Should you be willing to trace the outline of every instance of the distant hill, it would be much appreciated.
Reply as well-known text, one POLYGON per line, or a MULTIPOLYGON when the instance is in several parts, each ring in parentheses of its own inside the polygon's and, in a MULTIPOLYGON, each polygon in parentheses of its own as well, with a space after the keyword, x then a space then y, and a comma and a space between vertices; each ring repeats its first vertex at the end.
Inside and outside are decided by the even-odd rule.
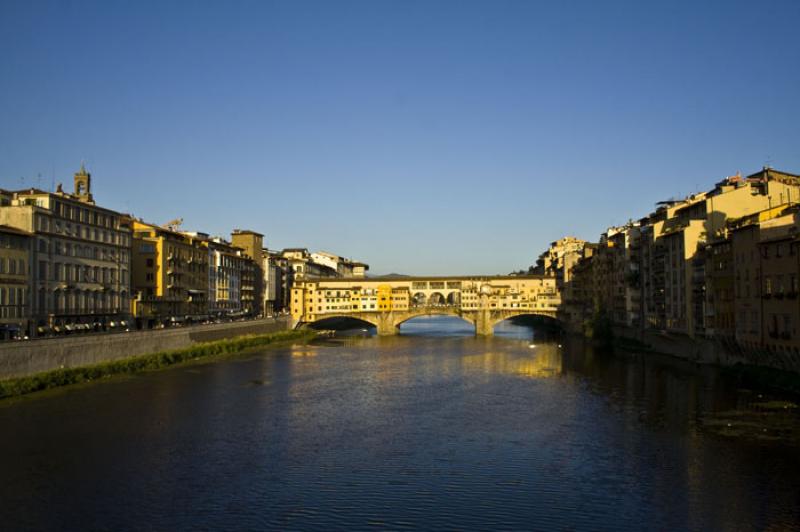
POLYGON ((386 274, 376 275, 368 274, 368 277, 371 278, 376 279, 393 277, 412 277, 409 275, 397 273, 388 273, 390 274, 386 274))

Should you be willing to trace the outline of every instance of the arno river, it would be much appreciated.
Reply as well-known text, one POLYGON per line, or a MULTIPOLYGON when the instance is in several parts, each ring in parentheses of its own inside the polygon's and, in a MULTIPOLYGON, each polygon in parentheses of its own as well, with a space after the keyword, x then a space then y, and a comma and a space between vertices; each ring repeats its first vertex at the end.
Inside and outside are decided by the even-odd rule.
POLYGON ((534 336, 530 328, 503 323, 494 338, 474 338, 470 327, 455 320, 410 321, 397 338, 343 338, 272 350, 53 392, 0 404, 0 529, 48 529, 81 530, 441 529, 782 530, 800 527, 800 423, 793 399, 741 388, 718 371, 651 356, 613 356, 593 351, 578 340, 534 336))

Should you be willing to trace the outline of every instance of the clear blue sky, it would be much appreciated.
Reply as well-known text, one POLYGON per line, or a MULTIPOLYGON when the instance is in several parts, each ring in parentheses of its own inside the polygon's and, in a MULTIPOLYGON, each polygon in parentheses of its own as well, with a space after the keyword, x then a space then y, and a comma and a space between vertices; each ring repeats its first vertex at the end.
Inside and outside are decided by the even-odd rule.
POLYGON ((270 248, 300 246, 331 251, 370 262, 374 273, 503 273, 530 265, 549 242, 567 233, 595 241, 605 227, 647 214, 656 201, 706 188, 727 175, 757 171, 764 164, 800 174, 800 1, 616 2, 453 1, 187 2, 48 2, 4 0, 0 3, 0 187, 51 186, 52 181, 68 183, 83 158, 93 175, 93 191, 100 204, 160 223, 183 216, 186 229, 227 235, 234 226, 262 231, 270 248))

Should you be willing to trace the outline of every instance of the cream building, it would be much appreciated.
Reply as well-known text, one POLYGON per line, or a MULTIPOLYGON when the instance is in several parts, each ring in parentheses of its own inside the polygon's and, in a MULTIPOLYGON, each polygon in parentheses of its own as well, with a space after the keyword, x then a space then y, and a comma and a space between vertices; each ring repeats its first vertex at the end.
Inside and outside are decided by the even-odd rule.
POLYGON ((32 242, 32 234, 7 226, 0 226, 0 339, 20 337, 32 334, 31 323, 30 302, 32 242))
POLYGON ((74 193, 65 193, 60 184, 54 193, 36 189, 28 189, 5 194, 4 205, 0 207, 0 224, 33 234, 30 300, 30 312, 35 334, 47 334, 53 332, 68 332, 126 326, 130 316, 130 303, 131 228, 120 213, 97 206, 91 193, 91 175, 82 167, 74 176, 74 193))
POLYGON ((220 237, 206 239, 205 244, 208 250, 209 278, 208 295, 208 310, 211 314, 220 315, 228 315, 241 313, 243 309, 241 284, 243 274, 247 273, 249 259, 243 255, 243 250, 234 246, 220 237))

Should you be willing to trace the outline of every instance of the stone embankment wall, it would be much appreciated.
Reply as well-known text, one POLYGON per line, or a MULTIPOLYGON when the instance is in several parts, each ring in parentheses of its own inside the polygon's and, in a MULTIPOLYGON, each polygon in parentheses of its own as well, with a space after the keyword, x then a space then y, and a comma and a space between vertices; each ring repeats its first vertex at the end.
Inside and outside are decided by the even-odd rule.
POLYGON ((47 338, 24 341, 5 342, 0 345, 0 379, 23 377, 57 369, 85 366, 162 351, 185 348, 197 343, 232 338, 245 335, 270 333, 290 328, 289 317, 219 324, 202 325, 122 333, 90 334, 56 338, 47 338))
POLYGON ((614 326, 614 332, 615 336, 639 341, 649 347, 653 351, 681 358, 701 364, 714 364, 724 366, 732 366, 738 364, 752 365, 800 373, 800 355, 788 352, 773 352, 765 350, 756 350, 744 349, 734 344, 723 344, 722 342, 708 339, 693 339, 683 335, 640 330, 624 327, 614 326))

